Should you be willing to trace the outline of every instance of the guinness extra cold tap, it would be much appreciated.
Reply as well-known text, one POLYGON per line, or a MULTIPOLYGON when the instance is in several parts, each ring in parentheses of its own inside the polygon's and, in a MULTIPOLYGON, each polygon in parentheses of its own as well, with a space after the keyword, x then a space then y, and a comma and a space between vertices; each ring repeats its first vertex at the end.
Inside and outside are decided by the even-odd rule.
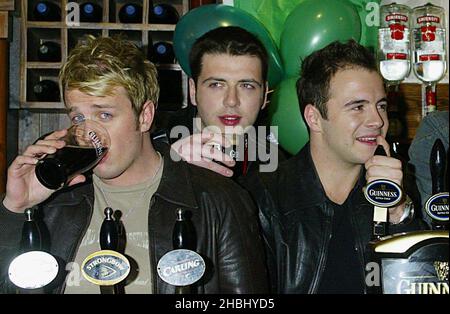
MULTIPOLYGON (((374 260, 380 268, 381 284, 377 292, 388 294, 449 294, 448 268, 449 248, 449 232, 442 230, 418 231, 383 237, 370 243, 374 254, 374 260)), ((426 210, 436 223, 434 225, 436 229, 445 229, 441 227, 448 223, 448 192, 443 192, 445 181, 445 151, 442 144, 438 142, 433 147, 431 154, 430 167, 433 183, 433 196, 427 201, 426 210)))
POLYGON ((430 156, 430 168, 432 183, 432 196, 427 201, 425 205, 425 211, 428 216, 432 218, 432 228, 435 230, 448 230, 449 205, 448 202, 449 196, 448 187, 446 187, 446 181, 447 175, 446 173, 447 167, 446 163, 447 159, 444 145, 440 139, 437 139, 434 144, 430 156))
MULTIPOLYGON (((366 198, 370 203, 374 205, 374 212, 373 219, 374 223, 373 228, 373 240, 377 240, 386 235, 387 235, 388 221, 388 208, 396 206, 402 199, 403 195, 401 187, 393 181, 387 180, 379 179, 370 183, 365 187, 364 192, 366 198)), ((383 146, 379 145, 375 151, 375 155, 386 156, 383 146)))

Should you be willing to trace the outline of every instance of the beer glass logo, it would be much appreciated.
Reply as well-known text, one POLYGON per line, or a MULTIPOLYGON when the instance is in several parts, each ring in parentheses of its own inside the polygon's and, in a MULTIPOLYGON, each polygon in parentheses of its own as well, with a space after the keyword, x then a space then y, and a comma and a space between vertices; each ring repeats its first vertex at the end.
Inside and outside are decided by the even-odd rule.
POLYGON ((88 133, 89 136, 95 148, 95 149, 97 156, 101 156, 104 152, 105 151, 105 147, 103 146, 102 142, 95 131, 91 130, 88 133))
POLYGON ((449 269, 448 262, 436 261, 434 263, 434 267, 436 271, 436 274, 440 282, 441 281, 448 281, 448 273, 449 269))

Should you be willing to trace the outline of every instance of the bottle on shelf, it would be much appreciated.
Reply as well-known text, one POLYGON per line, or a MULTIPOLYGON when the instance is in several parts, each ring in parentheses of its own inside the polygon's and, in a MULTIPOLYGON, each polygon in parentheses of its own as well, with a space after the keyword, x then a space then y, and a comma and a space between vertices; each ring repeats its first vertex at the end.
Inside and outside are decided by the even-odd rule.
POLYGON ((384 5, 380 7, 380 26, 378 30, 378 36, 379 48, 377 52, 379 63, 378 63, 380 72, 388 85, 397 85, 406 78, 409 74, 411 66, 410 61, 410 14, 410 8, 405 5, 393 3, 388 5, 384 5))
POLYGON ((174 63, 175 57, 173 46, 171 43, 163 41, 162 41, 154 43, 151 50, 149 58, 153 63, 162 64, 170 64, 174 63))
POLYGON ((61 47, 59 43, 52 41, 45 41, 39 46, 38 55, 38 60, 42 62, 60 62, 61 60, 61 47))
POLYGON ((445 75, 447 67, 446 60, 446 43, 445 12, 444 8, 428 3, 422 6, 413 8, 413 19, 414 23, 413 36, 413 67, 416 77, 423 82, 422 111, 422 117, 433 111, 437 110, 436 89, 436 85, 445 75))
POLYGON ((215 4, 218 2, 215 0, 190 0, 189 3, 189 9, 191 10, 202 5, 211 4, 215 4))
POLYGON ((84 2, 80 7, 80 22, 88 22, 93 23, 102 22, 103 12, 102 7, 99 5, 95 3, 91 2, 84 2))
POLYGON ((123 5, 119 11, 119 19, 121 23, 142 23, 143 20, 142 17, 143 10, 141 5, 140 4, 132 3, 127 3, 123 5))
POLYGON ((33 86, 33 90, 35 97, 37 101, 48 102, 58 102, 60 98, 59 86, 58 85, 55 81, 44 79, 37 83, 33 86))
POLYGON ((61 10, 59 6, 55 3, 48 1, 38 1, 34 7, 33 14, 35 20, 40 21, 61 21, 61 10))
POLYGON ((178 22, 179 18, 179 14, 177 10, 174 6, 164 3, 160 3, 155 5, 154 5, 151 13, 149 22, 151 23, 158 24, 175 24, 178 22))

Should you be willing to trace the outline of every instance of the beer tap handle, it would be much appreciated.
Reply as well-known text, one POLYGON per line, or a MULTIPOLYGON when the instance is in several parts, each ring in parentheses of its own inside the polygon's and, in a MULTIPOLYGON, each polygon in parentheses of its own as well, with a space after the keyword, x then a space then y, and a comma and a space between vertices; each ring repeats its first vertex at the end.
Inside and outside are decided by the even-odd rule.
POLYGON ((446 169, 446 153, 444 145, 440 139, 436 139, 431 151, 430 158, 430 168, 432 184, 432 195, 446 191, 446 181, 445 175, 446 169))
MULTIPOLYGON (((182 249, 195 250, 195 235, 192 223, 187 217, 186 211, 180 208, 176 209, 176 216, 177 216, 173 231, 173 249, 182 249)), ((191 294, 192 292, 191 286, 175 286, 175 294, 191 294)))
POLYGON ((195 288, 194 284, 203 277, 206 269, 206 265, 204 260, 201 255, 196 252, 197 244, 195 228, 190 218, 190 213, 180 208, 176 209, 176 221, 173 228, 172 237, 173 250, 168 252, 158 260, 157 270, 159 277, 165 282, 175 287, 174 294, 190 294, 195 293, 195 288), (171 269, 175 271, 166 271, 171 269))
POLYGON ((376 150, 374 154, 375 155, 383 156, 387 156, 386 152, 383 146, 382 145, 378 145, 376 150))
MULTIPOLYGON (((108 250, 117 251, 118 247, 119 238, 119 234, 117 224, 113 218, 114 210, 110 207, 106 207, 104 211, 105 217, 101 227, 100 234, 100 246, 102 250, 108 250)), ((119 283, 112 286, 100 286, 101 294, 124 294, 123 285, 119 283)))
POLYGON ((40 250, 42 246, 41 235, 39 227, 37 223, 34 219, 34 210, 30 208, 25 210, 25 219, 22 230, 22 236, 20 246, 21 251, 24 252, 38 250, 40 250))
POLYGON ((111 207, 106 207, 104 211, 105 217, 101 227, 100 234, 100 246, 102 250, 110 250, 117 251, 118 245, 118 231, 116 222, 113 219, 113 215, 114 211, 111 207))
POLYGON ((177 219, 173 231, 173 249, 182 249, 195 250, 195 246, 196 242, 194 228, 191 221, 188 219, 186 211, 180 208, 177 208, 176 213, 177 219))
MULTIPOLYGON (((376 206, 374 206, 374 210, 373 219, 374 223, 373 228, 373 235, 374 239, 378 239, 386 235, 387 231, 388 211, 386 207, 376 206)), ((378 145, 374 155, 384 156, 388 156, 387 155, 383 146, 382 145, 378 145)))

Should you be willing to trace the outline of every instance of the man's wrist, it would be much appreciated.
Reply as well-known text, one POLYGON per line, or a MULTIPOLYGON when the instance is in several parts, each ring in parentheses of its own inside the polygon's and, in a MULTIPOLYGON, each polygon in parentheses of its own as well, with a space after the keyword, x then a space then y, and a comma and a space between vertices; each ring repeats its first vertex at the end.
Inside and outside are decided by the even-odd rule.
POLYGON ((24 206, 26 207, 21 207, 15 206, 9 201, 7 197, 5 197, 2 202, 3 205, 8 211, 19 214, 24 213, 26 208, 28 207, 24 206))
POLYGON ((413 219, 414 215, 414 206, 413 201, 408 197, 410 196, 406 195, 406 199, 404 203, 400 206, 403 206, 403 213, 401 217, 397 220, 393 221, 390 220, 390 223, 393 224, 404 224, 408 223, 413 219))

